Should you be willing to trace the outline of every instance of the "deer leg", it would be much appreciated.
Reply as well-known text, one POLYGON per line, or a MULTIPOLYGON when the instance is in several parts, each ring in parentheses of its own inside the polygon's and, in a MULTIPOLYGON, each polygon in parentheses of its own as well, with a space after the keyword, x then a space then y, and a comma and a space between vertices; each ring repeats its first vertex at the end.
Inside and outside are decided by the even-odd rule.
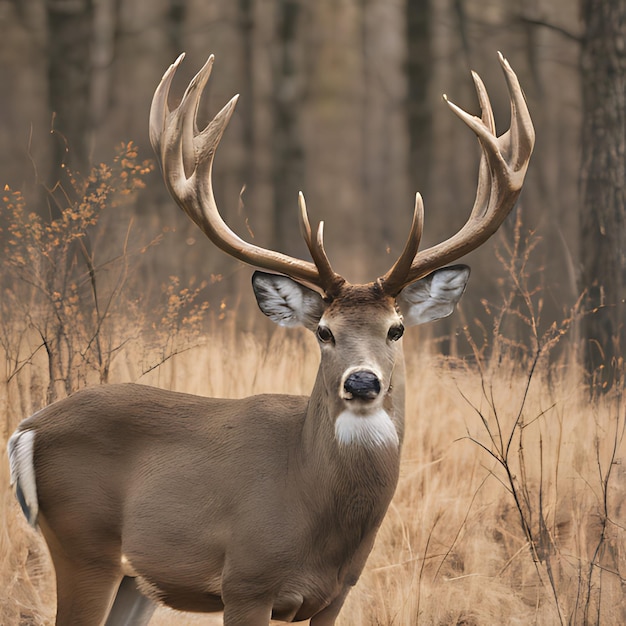
POLYGON ((136 583, 136 579, 125 575, 119 587, 112 607, 105 623, 105 626, 146 626, 149 622, 156 608, 156 604, 140 592, 136 583))
POLYGON ((346 585, 343 589, 340 595, 335 598, 330 604, 314 616, 313 617, 310 622, 310 626, 333 626, 342 608, 346 598, 351 588, 350 586, 346 585))
POLYGON ((119 580, 119 573, 105 568, 75 564, 61 556, 52 554, 56 574, 57 586, 57 603, 56 626, 92 626, 103 622, 111 603, 112 597, 119 580))

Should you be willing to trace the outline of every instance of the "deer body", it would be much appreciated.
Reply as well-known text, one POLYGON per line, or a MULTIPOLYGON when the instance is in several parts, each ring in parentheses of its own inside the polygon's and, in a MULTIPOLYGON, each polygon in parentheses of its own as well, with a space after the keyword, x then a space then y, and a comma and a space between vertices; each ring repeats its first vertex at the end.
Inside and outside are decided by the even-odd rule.
MULTIPOLYGON (((134 577, 140 591, 150 599, 186 611, 216 611, 232 600, 235 609, 249 605, 253 612, 234 624, 251 624, 252 614, 265 624, 271 617, 288 621, 315 618, 324 625, 324 608, 333 617, 360 574, 397 484, 404 419, 404 370, 401 342, 388 340, 386 329, 400 318, 389 299, 351 310, 349 328, 342 315, 327 315, 337 343, 342 343, 346 354, 327 349, 311 397, 270 394, 237 400, 206 398, 133 384, 112 385, 82 390, 23 421, 15 436, 13 449, 18 450, 21 434, 34 432, 33 463, 37 494, 35 509, 26 515, 39 523, 58 572, 69 553, 75 565, 96 563, 110 577, 94 590, 107 606, 122 576, 134 577), (358 371, 377 371, 382 388, 375 400, 342 399, 342 382, 356 366, 358 371), (360 432, 358 424, 371 418, 374 425, 360 432), (387 304, 387 317, 379 315, 387 304), (360 334, 351 328, 356 321, 360 334)), ((467 274, 462 268, 456 294, 462 293, 467 274)), ((76 623, 70 613, 59 616, 59 623, 76 623)), ((363 303, 363 294, 345 298, 363 303)))
POLYGON ((307 397, 267 395, 237 400, 202 398, 132 384, 88 389, 53 405, 23 423, 22 430, 36 429, 35 460, 40 523, 46 538, 71 537, 74 560, 97 563, 120 579, 123 574, 137 576, 141 590, 175 608, 194 611, 222 610, 222 594, 256 600, 258 594, 271 600, 275 617, 288 620, 310 618, 356 581, 395 487, 399 460, 399 447, 359 451, 368 458, 364 472, 354 465, 360 460, 337 450, 332 454, 303 444, 303 431, 310 427, 307 423, 307 397), (226 481, 231 486, 226 493, 220 488, 226 481))
POLYGON ((180 206, 217 246, 243 262, 279 273, 254 272, 253 288, 261 311, 281 326, 303 326, 316 334, 320 349, 320 367, 310 396, 264 395, 237 400, 198 397, 131 384, 86 389, 48 407, 22 422, 8 442, 11 480, 28 521, 39 526, 49 548, 57 578, 57 625, 141 626, 147 624, 158 601, 187 611, 224 611, 224 626, 267 626, 271 617, 287 621, 311 620, 313 626, 331 626, 361 572, 397 484, 404 427, 405 380, 401 338, 406 326, 424 323, 449 315, 462 295, 469 276, 468 266, 441 267, 483 243, 499 227, 518 197, 534 141, 534 130, 516 77, 506 61, 500 57, 511 96, 511 130, 497 138, 491 108, 482 81, 474 75, 483 114, 478 119, 449 104, 478 137, 482 152, 476 201, 466 225, 446 241, 418 253, 423 223, 423 203, 417 194, 412 226, 403 252, 387 274, 366 285, 352 285, 332 269, 323 245, 323 224, 313 235, 302 194, 299 199, 301 229, 313 262, 296 259, 243 241, 223 222, 213 196, 211 174, 214 155, 237 99, 232 99, 202 132, 196 128, 196 110, 212 65, 212 56, 189 86, 178 108, 170 110, 166 100, 179 60, 169 68, 156 91, 150 114, 150 138, 161 164, 166 185, 180 206))

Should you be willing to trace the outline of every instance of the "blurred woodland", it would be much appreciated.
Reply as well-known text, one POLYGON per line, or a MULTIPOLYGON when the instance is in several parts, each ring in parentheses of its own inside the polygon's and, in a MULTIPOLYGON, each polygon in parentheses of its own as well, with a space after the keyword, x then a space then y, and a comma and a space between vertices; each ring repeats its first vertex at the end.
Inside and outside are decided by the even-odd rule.
MULTIPOLYGON (((468 289, 454 316, 406 334, 408 417, 401 483, 359 587, 352 593, 341 624, 625 624, 626 428, 622 380, 626 283, 626 0, 0 0, 0 352, 0 590, 0 624, 49 624, 54 611, 53 575, 42 540, 28 529, 10 489, 4 442, 22 417, 90 383, 134 381, 208 395, 235 397, 270 391, 307 394, 318 363, 313 338, 297 332, 263 333, 272 326, 257 310, 249 283, 252 271, 214 248, 169 197, 150 148, 147 125, 151 98, 166 68, 185 51, 171 92, 173 105, 211 52, 217 57, 199 116, 206 122, 237 92, 241 98, 215 158, 215 197, 228 224, 245 239, 308 259, 298 228, 297 192, 303 190, 312 221, 326 220, 325 245, 334 268, 352 282, 373 280, 389 268, 406 242, 416 190, 423 194, 426 211, 423 247, 448 238, 467 220, 476 192, 479 151, 474 134, 447 109, 441 94, 468 111, 479 113, 470 70, 480 73, 491 97, 499 135, 509 127, 509 101, 496 50, 509 59, 525 92, 536 129, 537 142, 518 205, 494 238, 462 260, 473 267, 468 289)), ((213 620, 162 612, 158 624, 210 624, 213 620)))
MULTIPOLYGON (((211 52, 217 57, 202 113, 207 121, 235 92, 242 95, 217 157, 214 176, 218 205, 229 224, 244 237, 291 254, 307 255, 297 227, 297 191, 304 191, 312 220, 325 219, 327 249, 336 269, 352 281, 367 281, 387 270, 402 246, 409 226, 415 191, 422 191, 426 208, 425 246, 447 238, 465 222, 474 199, 479 152, 475 138, 442 102, 442 93, 467 110, 479 112, 469 70, 476 70, 483 77, 492 99, 499 134, 509 128, 508 96, 495 51, 501 50, 520 77, 536 127, 538 141, 518 208, 523 230, 535 232, 528 270, 544 290, 541 319, 545 326, 565 317, 585 289, 593 296, 586 319, 600 319, 601 330, 582 327, 605 361, 618 356, 626 274, 624 231, 625 0, 442 0, 438 2, 385 0, 0 0, 0 75, 4 88, 0 94, 0 169, 3 183, 20 190, 44 220, 55 213, 54 192, 70 172, 88 172, 92 164, 111 161, 120 142, 135 142, 141 159, 152 158, 147 133, 149 102, 163 72, 183 50, 187 53, 172 90, 176 98, 211 52), (605 139, 613 141, 594 156, 591 149, 605 139), (599 208, 597 186, 605 196, 599 208)), ((149 239, 172 230, 141 275, 144 288, 172 274, 199 282, 221 274, 221 290, 250 303, 249 272, 214 249, 175 206, 155 169, 125 211, 108 217, 119 239, 149 239)), ((482 301, 494 299, 506 273, 493 252, 513 237, 514 216, 494 239, 465 260, 474 269, 459 323, 482 315, 482 301)), ((443 322, 434 332, 444 336, 451 322, 443 322)))

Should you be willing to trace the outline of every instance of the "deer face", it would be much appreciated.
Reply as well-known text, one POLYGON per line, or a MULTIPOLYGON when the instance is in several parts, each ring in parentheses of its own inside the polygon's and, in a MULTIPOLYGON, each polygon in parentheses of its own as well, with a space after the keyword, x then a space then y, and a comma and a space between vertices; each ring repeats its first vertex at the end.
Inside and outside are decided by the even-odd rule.
POLYGON ((320 370, 328 397, 334 402, 336 414, 346 410, 358 415, 366 415, 381 409, 385 398, 391 388, 394 368, 397 358, 401 356, 401 339, 404 329, 401 313, 397 309, 394 299, 381 293, 376 284, 348 287, 327 305, 314 330, 321 350, 320 370))
POLYGON ((482 245, 498 229, 518 198, 534 143, 534 129, 517 77, 501 54, 500 61, 509 88, 511 104, 511 128, 499 138, 496 134, 494 116, 485 87, 478 75, 473 75, 481 110, 481 117, 472 116, 449 101, 450 109, 477 135, 482 153, 476 198, 469 218, 462 228, 446 240, 423 250, 419 249, 424 223, 424 208, 421 195, 416 193, 412 224, 402 253, 387 272, 369 285, 351 285, 333 269, 324 248, 324 223, 320 221, 315 232, 311 227, 303 194, 299 194, 300 229, 313 263, 244 241, 231 230, 221 217, 213 192, 212 171, 214 156, 237 101, 236 95, 201 132, 196 119, 199 101, 214 64, 212 55, 189 85, 179 106, 172 110, 167 103, 170 86, 182 56, 167 70, 154 95, 150 116, 150 138, 162 168, 165 182, 178 204, 216 246, 244 263, 286 275, 254 273, 253 286, 261 310, 278 324, 286 326, 303 325, 317 334, 322 352, 322 359, 315 390, 324 396, 324 412, 336 415, 348 414, 354 424, 362 416, 382 415, 386 398, 391 394, 394 367, 400 355, 401 326, 423 323, 449 315, 463 292, 469 273, 467 266, 442 267, 482 245), (318 288, 326 298, 292 279, 301 280, 318 288))
POLYGON ((326 401, 332 415, 336 417, 336 434, 340 440, 350 436, 344 428, 346 424, 362 423, 362 418, 383 421, 390 404, 396 364, 402 357, 402 336, 406 326, 424 323, 450 315, 464 290, 469 276, 468 266, 457 266, 438 270, 428 276, 405 287, 396 298, 384 293, 377 282, 364 285, 346 285, 331 299, 325 299, 318 293, 285 276, 255 272, 253 279, 253 286, 258 303, 263 313, 281 326, 304 326, 315 333, 321 352, 319 376, 325 390, 326 401))

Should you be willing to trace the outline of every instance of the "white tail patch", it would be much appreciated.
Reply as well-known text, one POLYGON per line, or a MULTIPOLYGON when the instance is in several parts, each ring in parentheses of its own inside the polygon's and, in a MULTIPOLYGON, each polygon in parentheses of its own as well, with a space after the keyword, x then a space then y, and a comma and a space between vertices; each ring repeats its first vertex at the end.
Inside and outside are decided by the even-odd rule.
POLYGON ((399 438, 392 420, 388 413, 381 408, 369 414, 361 415, 348 410, 342 412, 335 421, 335 438, 341 446, 359 445, 369 447, 399 447, 399 438))
POLYGON ((15 487, 16 496, 28 521, 32 526, 36 525, 38 513, 38 503, 35 472, 34 467, 34 452, 35 430, 17 430, 10 438, 8 442, 8 451, 10 470, 10 484, 15 487))

